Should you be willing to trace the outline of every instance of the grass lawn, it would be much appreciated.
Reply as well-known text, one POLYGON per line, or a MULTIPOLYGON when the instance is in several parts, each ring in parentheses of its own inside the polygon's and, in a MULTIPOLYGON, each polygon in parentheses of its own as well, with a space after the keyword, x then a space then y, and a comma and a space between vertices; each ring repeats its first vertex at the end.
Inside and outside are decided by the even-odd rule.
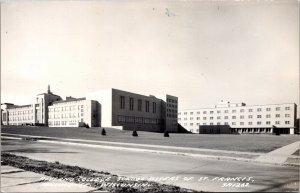
POLYGON ((170 133, 170 137, 164 137, 162 133, 155 133, 138 131, 138 137, 132 137, 132 131, 125 131, 108 128, 106 128, 106 136, 101 136, 101 128, 70 128, 40 127, 18 126, 2 126, 1 131, 3 133, 31 135, 67 138, 74 138, 92 140, 107 141, 131 143, 162 145, 199 148, 213 149, 237 151, 254 152, 269 152, 275 149, 289 144, 294 142, 299 141, 299 135, 284 135, 278 136, 272 135, 256 134, 234 135, 229 135, 221 134, 217 135, 201 134, 176 134, 170 133))

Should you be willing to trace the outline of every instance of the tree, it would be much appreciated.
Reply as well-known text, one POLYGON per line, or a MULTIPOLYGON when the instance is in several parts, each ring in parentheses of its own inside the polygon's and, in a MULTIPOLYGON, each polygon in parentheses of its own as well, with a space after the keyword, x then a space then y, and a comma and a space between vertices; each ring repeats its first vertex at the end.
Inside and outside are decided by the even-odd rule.
POLYGON ((106 135, 106 131, 103 127, 102 130, 101 134, 104 136, 106 135))
POLYGON ((169 133, 166 129, 164 132, 164 137, 169 137, 169 133))
POLYGON ((134 129, 132 135, 132 136, 137 137, 138 137, 138 133, 137 133, 136 129, 134 129))

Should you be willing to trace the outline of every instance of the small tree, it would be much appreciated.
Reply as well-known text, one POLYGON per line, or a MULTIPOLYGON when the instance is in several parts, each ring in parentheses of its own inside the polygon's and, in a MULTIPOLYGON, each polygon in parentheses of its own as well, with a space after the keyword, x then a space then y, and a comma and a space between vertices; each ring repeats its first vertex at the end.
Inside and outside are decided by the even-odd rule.
POLYGON ((132 135, 132 136, 137 137, 138 137, 138 133, 137 133, 136 129, 134 129, 132 135))
POLYGON ((102 130, 101 134, 104 136, 106 135, 106 131, 103 127, 102 130))
POLYGON ((164 132, 164 137, 169 137, 169 133, 166 129, 164 132))
POLYGON ((85 127, 88 128, 89 128, 89 124, 86 124, 85 127))

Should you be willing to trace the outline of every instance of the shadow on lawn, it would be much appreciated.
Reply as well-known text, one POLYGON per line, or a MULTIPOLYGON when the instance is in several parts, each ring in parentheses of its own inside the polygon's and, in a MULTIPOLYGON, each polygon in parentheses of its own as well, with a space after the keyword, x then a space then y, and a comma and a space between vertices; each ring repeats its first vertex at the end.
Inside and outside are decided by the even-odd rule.
POLYGON ((25 149, 21 149, 5 150, 1 152, 11 153, 15 153, 13 152, 20 153, 76 153, 78 152, 64 151, 52 151, 45 148, 25 148, 27 149, 23 148, 25 149))

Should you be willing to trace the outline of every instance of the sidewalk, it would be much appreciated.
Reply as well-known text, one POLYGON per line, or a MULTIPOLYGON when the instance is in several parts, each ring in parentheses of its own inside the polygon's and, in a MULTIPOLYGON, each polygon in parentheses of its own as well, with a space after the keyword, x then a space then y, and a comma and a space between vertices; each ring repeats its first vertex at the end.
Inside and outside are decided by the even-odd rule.
POLYGON ((60 180, 51 180, 50 182, 50 177, 40 174, 23 170, 18 168, 12 167, 7 165, 1 166, 1 192, 90 192, 96 189, 95 188, 83 185, 60 180))
POLYGON ((292 156, 292 154, 299 150, 300 145, 300 141, 293 143, 277 149, 273 151, 259 157, 254 161, 256 161, 265 163, 280 164, 284 164, 287 160, 288 158, 292 156))
MULTIPOLYGON (((249 162, 256 162, 270 164, 283 165, 286 161, 293 153, 299 149, 300 141, 285 146, 268 153, 242 152, 238 151, 218 150, 197 148, 179 147, 160 145, 141 144, 129 143, 116 142, 100 141, 91 140, 75 139, 70 139, 53 137, 33 136, 29 135, 11 134, 2 134, 1 138, 14 139, 19 139, 24 138, 33 139, 38 142, 71 145, 80 146, 84 146, 93 148, 114 149, 128 151, 145 152, 163 154, 179 155, 186 156, 208 158, 222 160, 231 160, 249 162)), ((292 162, 288 165, 298 165, 292 162)))

